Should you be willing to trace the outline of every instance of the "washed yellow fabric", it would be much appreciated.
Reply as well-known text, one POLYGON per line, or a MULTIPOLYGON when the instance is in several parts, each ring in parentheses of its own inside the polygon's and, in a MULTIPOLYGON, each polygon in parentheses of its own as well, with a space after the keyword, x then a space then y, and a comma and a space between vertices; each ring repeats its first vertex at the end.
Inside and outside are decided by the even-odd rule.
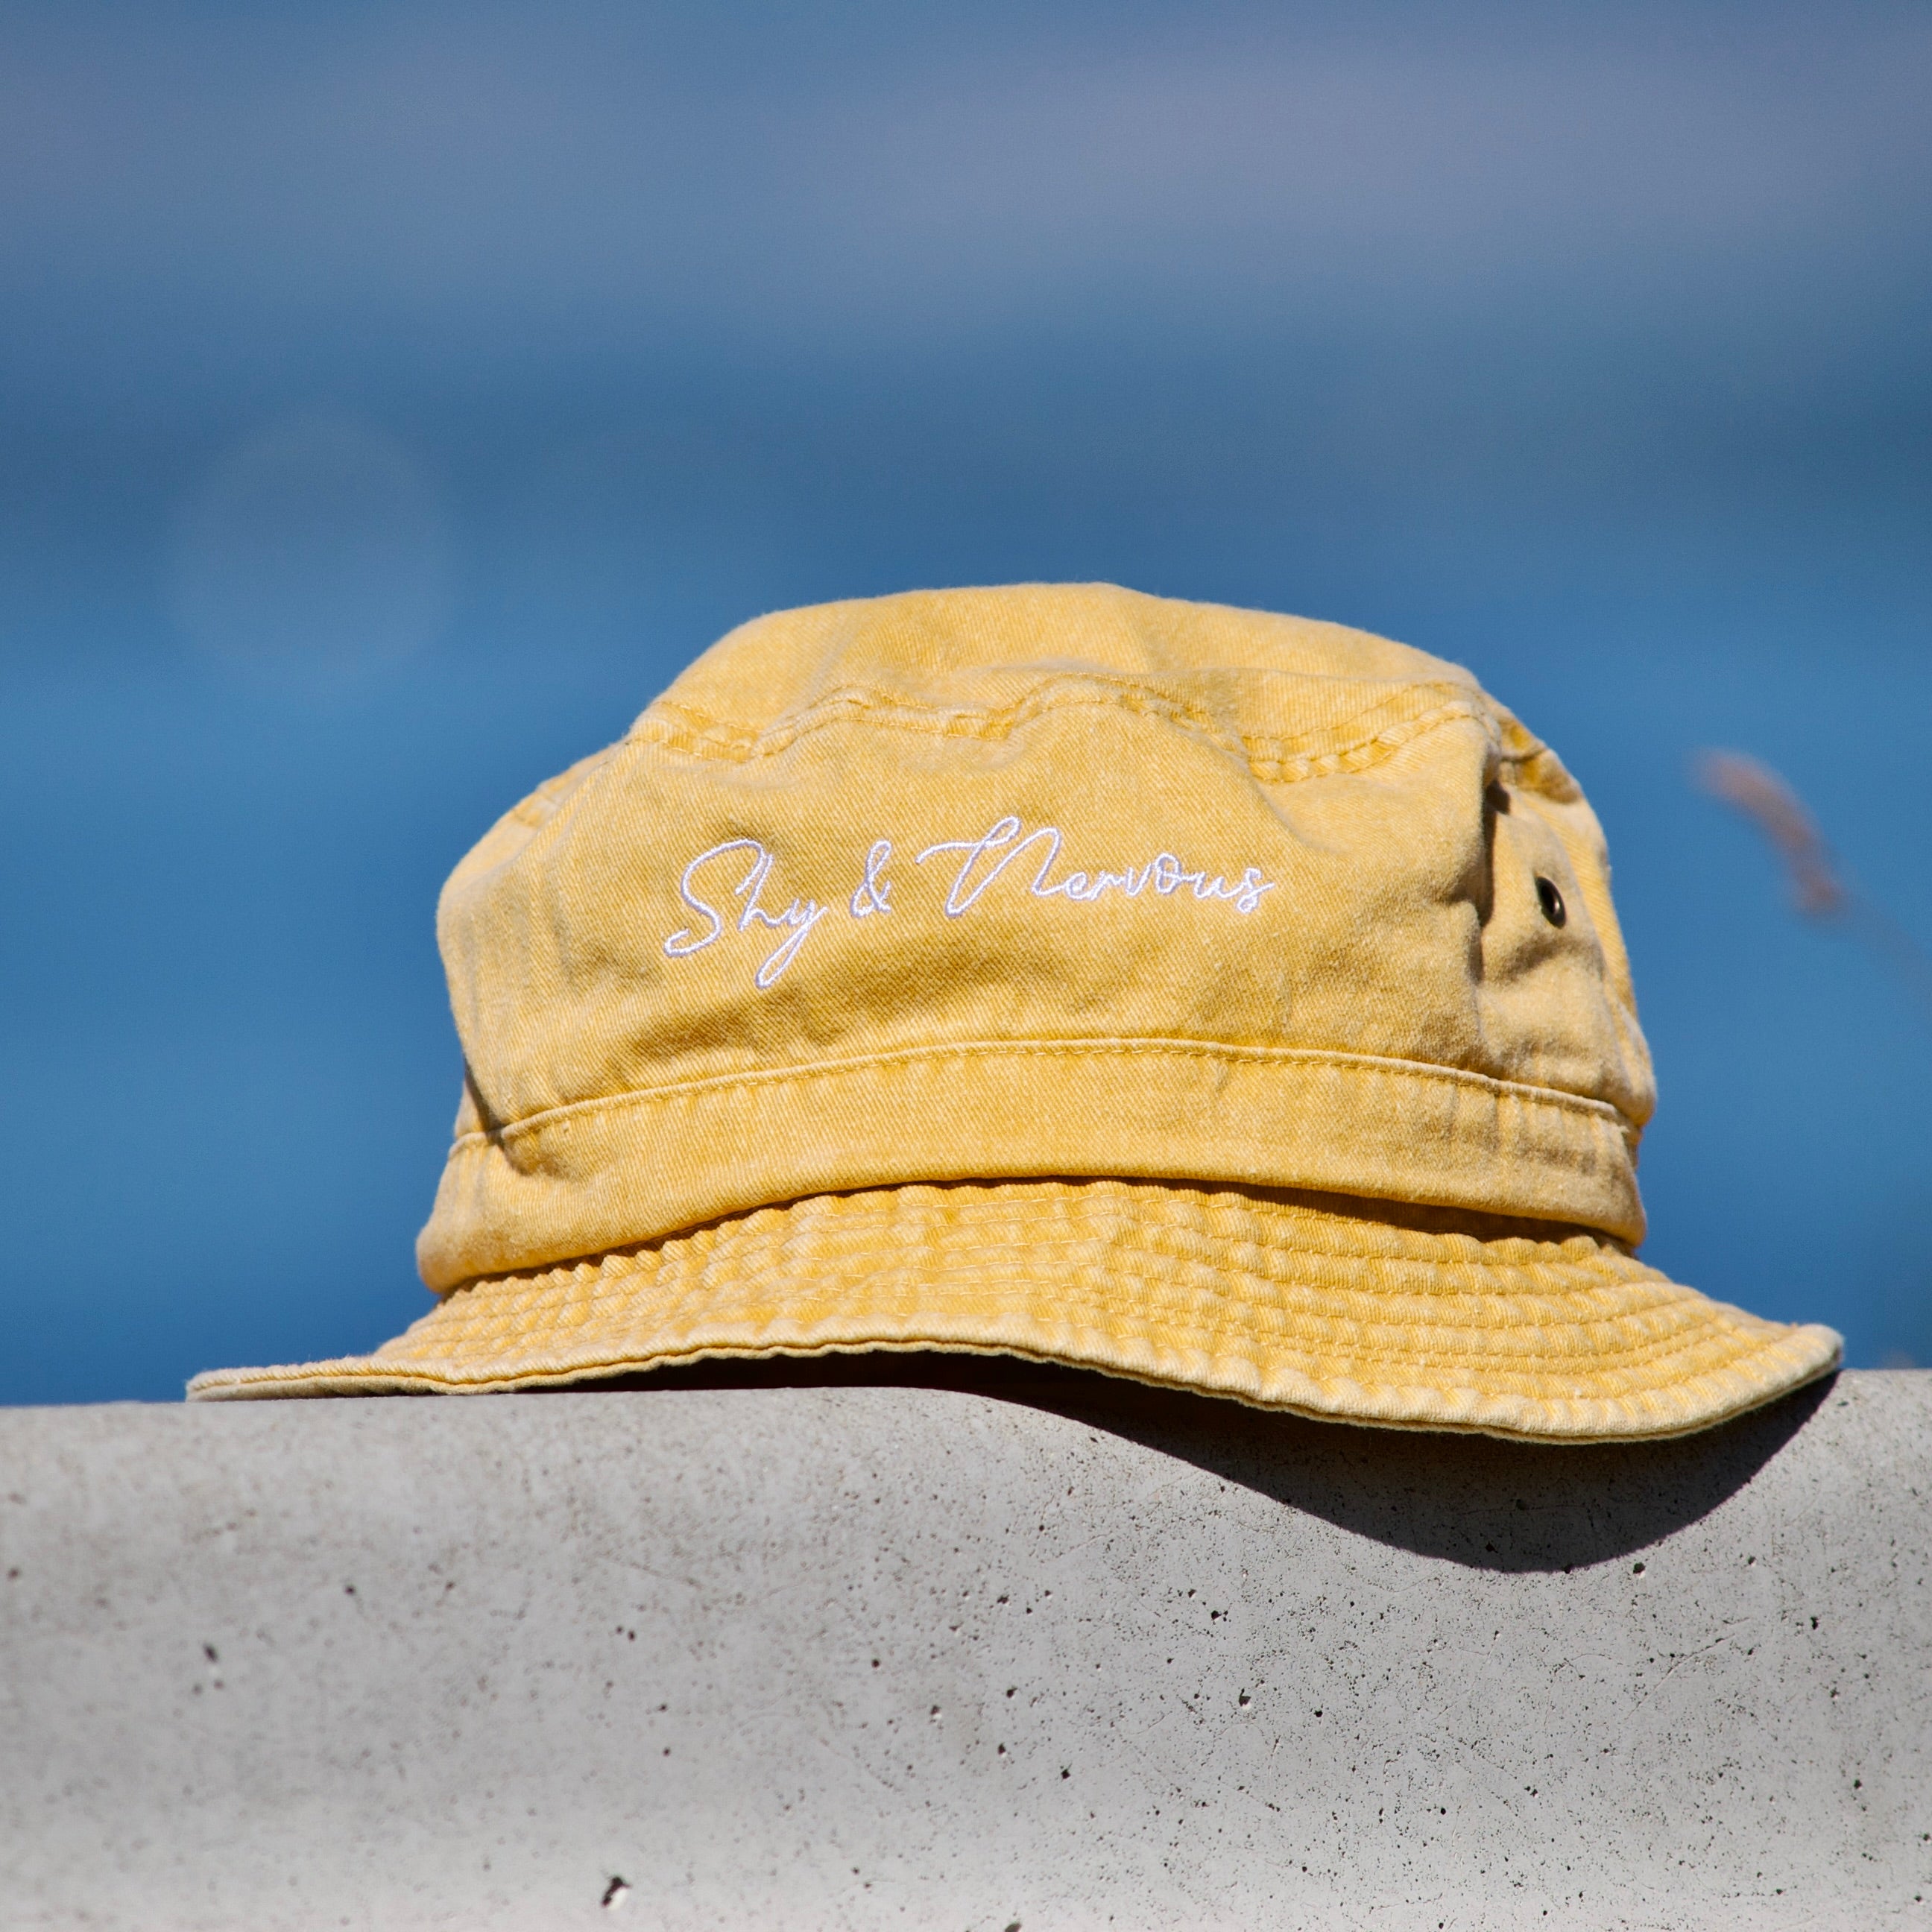
POLYGON ((1342 627, 1084 585, 909 594, 782 614, 742 626, 694 664, 629 731, 512 809, 459 866, 442 893, 438 926, 468 1072, 454 1141, 418 1258, 440 1306, 371 1358, 197 1377, 196 1396, 537 1385, 708 1356, 923 1347, 1016 1353, 1352 1420, 1570 1440, 1664 1435, 1708 1425, 1829 1370, 1840 1346, 1829 1329, 1768 1324, 1670 1283, 1630 1256, 1644 1231, 1634 1158, 1654 1094, 1595 818, 1558 760, 1458 667, 1342 627))

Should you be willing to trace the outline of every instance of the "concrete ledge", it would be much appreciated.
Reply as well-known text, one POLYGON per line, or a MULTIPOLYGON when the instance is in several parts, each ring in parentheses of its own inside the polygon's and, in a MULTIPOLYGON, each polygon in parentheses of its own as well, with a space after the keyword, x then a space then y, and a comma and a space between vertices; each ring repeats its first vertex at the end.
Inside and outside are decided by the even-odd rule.
POLYGON ((1542 1449, 1315 1425, 1067 1374, 878 1363, 613 1392, 472 1399, 0 1412, 0 1918, 8 1928, 960 1928, 1932 1926, 1932 1376, 1850 1374, 1712 1436, 1644 1448, 1542 1449))

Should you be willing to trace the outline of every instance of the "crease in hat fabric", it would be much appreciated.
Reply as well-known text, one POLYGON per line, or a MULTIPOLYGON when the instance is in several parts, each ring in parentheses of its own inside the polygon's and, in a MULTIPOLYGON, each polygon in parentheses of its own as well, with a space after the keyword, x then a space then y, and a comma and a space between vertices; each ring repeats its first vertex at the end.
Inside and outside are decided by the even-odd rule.
POLYGON ((908 594, 782 614, 741 627, 692 666, 616 746, 576 765, 508 813, 456 868, 437 921, 467 1072, 452 1150, 418 1258, 440 1306, 371 1357, 198 1376, 196 1397, 540 1386, 710 1357, 917 1348, 1016 1354, 1336 1418, 1571 1442, 1668 1435, 1712 1424, 1829 1370, 1839 1357, 1832 1330, 1766 1323, 1670 1282, 1632 1257, 1645 1230, 1634 1161, 1654 1094, 1596 820, 1558 759, 1457 667, 1342 627, 1084 585, 908 594))

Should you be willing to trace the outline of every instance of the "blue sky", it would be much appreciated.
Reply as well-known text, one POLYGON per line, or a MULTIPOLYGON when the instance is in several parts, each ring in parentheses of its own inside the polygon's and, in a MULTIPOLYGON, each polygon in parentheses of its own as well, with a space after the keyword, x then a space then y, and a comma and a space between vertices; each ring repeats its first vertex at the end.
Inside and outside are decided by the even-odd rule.
POLYGON ((1931 945, 1932 20, 1912 7, 682 6, 67 4, 0 17, 0 1401, 169 1398, 196 1368, 364 1348, 421 1310, 410 1246, 434 1191, 458 1077, 430 925, 440 880, 496 814, 544 776, 614 736, 713 636, 761 609, 930 584, 1093 578, 1359 623, 1467 663, 1564 754, 1605 820, 1663 1098, 1642 1162, 1654 1261, 1726 1300, 1842 1327, 1855 1361, 1932 1358, 1932 1016, 1846 934, 1795 919, 1766 852, 1687 778, 1697 747, 1736 746, 1782 769, 1874 898, 1931 945))

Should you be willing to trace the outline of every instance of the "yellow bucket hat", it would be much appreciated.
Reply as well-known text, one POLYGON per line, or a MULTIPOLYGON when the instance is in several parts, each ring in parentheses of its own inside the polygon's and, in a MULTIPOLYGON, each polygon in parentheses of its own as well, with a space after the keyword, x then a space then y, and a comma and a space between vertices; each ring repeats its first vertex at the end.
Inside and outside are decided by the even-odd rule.
POLYGON ((201 1375, 193 1397, 514 1390, 716 1358, 910 1348, 1015 1354, 1352 1421, 1575 1442, 1670 1436, 1718 1423, 1829 1371, 1841 1348, 1830 1329, 1772 1324, 1675 1285, 1633 1257, 1645 1228, 1634 1166, 1654 1093, 1596 820, 1562 764, 1459 667, 1344 627, 1085 585, 897 595, 768 616, 732 632, 686 672, 625 736, 516 806, 460 863, 441 896, 438 928, 467 1072, 452 1148, 418 1257, 436 1308, 369 1357, 201 1375))

